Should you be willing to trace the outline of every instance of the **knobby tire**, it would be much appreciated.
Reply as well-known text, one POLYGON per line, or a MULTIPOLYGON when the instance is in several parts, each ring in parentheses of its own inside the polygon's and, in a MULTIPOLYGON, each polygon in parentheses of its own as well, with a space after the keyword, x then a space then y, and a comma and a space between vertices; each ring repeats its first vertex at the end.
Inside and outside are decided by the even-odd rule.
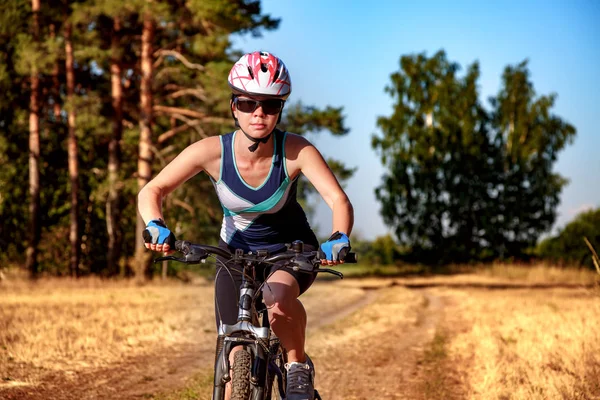
POLYGON ((232 383, 232 389, 231 400, 246 400, 250 399, 251 390, 250 377, 252 361, 251 356, 244 348, 235 353, 234 358, 231 385, 232 383))

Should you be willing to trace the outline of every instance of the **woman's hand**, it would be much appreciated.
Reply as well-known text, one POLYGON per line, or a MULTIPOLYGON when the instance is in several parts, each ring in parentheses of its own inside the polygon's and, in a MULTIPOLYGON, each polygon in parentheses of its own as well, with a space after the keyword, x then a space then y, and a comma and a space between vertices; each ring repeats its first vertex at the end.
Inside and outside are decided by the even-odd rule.
POLYGON ((156 219, 148 222, 146 228, 143 232, 143 236, 146 248, 153 251, 162 252, 169 254, 175 252, 174 247, 176 239, 174 234, 169 230, 162 219, 156 219))
POLYGON ((320 246, 321 250, 325 254, 325 259, 320 260, 322 264, 330 265, 334 265, 344 263, 344 259, 346 255, 347 255, 351 248, 349 239, 347 235, 341 232, 335 232, 329 239, 320 246))

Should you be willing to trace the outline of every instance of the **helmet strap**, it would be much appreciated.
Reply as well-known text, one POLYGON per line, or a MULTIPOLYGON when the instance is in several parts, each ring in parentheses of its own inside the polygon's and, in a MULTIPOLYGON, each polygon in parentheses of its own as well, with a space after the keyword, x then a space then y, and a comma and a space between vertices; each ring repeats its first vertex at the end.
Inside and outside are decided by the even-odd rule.
POLYGON ((249 135, 240 127, 240 129, 248 139, 255 143, 248 147, 249 152, 255 152, 257 149, 260 143, 262 143, 266 144, 275 130, 274 128, 266 137, 258 139, 253 137, 249 135))

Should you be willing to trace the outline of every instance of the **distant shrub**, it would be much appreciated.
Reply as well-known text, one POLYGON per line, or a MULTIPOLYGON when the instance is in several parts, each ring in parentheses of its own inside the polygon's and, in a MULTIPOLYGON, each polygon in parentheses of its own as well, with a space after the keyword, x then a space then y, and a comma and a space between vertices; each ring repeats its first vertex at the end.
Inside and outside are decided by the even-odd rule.
POLYGON ((590 242, 596 249, 600 248, 600 208, 580 214, 560 231, 557 236, 549 238, 541 242, 538 247, 537 252, 539 256, 553 262, 586 266, 593 269, 595 268, 592 260, 592 254, 584 241, 584 237, 587 237, 590 242))

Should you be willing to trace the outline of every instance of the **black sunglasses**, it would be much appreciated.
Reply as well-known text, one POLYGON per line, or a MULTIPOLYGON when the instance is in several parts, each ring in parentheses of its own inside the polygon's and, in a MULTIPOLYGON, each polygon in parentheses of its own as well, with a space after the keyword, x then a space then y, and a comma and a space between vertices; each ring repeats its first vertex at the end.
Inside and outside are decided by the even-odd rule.
POLYGON ((235 98, 234 103, 239 111, 246 113, 250 113, 255 111, 260 105, 264 113, 269 115, 273 115, 277 114, 281 111, 283 107, 284 101, 279 99, 269 99, 261 101, 254 100, 250 99, 245 99, 235 98))

